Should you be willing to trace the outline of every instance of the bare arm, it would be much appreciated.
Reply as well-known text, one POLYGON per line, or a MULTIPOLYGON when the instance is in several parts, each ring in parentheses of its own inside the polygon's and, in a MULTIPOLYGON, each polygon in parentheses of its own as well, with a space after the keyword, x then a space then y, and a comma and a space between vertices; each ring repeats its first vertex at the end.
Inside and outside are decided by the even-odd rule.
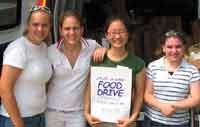
POLYGON ((8 65, 3 65, 1 78, 0 82, 0 90, 3 106, 4 104, 5 108, 10 116, 11 119, 15 127, 24 127, 24 124, 22 118, 21 118, 19 109, 17 105, 16 99, 14 93, 14 89, 15 83, 20 74, 21 74, 22 70, 18 68, 13 67, 8 65))
POLYGON ((96 63, 101 63, 102 62, 107 51, 107 48, 96 48, 94 52, 93 51, 92 60, 96 63))
POLYGON ((89 114, 90 114, 90 90, 89 77, 88 80, 87 80, 84 92, 84 112, 85 116, 89 114))
POLYGON ((175 101, 177 102, 171 103, 177 108, 182 108, 180 109, 188 108, 192 108, 200 104, 200 98, 199 94, 200 90, 200 82, 199 80, 194 82, 190 85, 190 96, 189 94, 188 98, 185 99, 180 101, 175 101))
POLYGON ((144 100, 148 105, 153 107, 160 108, 161 107, 161 103, 154 97, 153 92, 154 92, 153 89, 153 84, 152 80, 151 80, 148 78, 147 78, 145 83, 145 87, 144 100))
POLYGON ((143 105, 144 91, 145 75, 145 68, 143 68, 141 72, 139 72, 136 76, 136 83, 134 96, 133 105, 133 112, 130 119, 131 122, 135 122, 137 119, 141 109, 142 105, 143 105))
POLYGON ((131 116, 128 120, 128 118, 120 120, 118 120, 117 127, 126 127, 130 125, 136 121, 140 112, 141 108, 143 104, 144 90, 145 74, 145 69, 143 68, 141 72, 140 72, 136 75, 135 86, 136 84, 134 94, 132 100, 133 98, 132 102, 133 100, 132 110, 133 108, 131 116))
POLYGON ((90 110, 90 103, 91 105, 90 98, 90 90, 91 92, 90 87, 90 77, 89 79, 90 75, 88 78, 84 92, 84 113, 85 117, 90 125, 92 126, 96 124, 101 122, 99 119, 92 116, 91 117, 90 110))

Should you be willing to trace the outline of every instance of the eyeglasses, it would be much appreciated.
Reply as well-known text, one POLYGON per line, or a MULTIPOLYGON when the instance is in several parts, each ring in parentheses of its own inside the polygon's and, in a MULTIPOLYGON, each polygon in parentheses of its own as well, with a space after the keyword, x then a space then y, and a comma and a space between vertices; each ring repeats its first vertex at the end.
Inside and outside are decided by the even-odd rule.
POLYGON ((166 31, 165 36, 168 37, 174 36, 183 37, 183 33, 174 31, 175 30, 171 30, 167 32, 166 31))
POLYGON ((122 30, 118 31, 112 31, 107 33, 110 34, 112 36, 119 35, 123 35, 127 33, 127 31, 125 30, 122 30))
POLYGON ((32 8, 30 9, 30 13, 41 10, 49 14, 50 16, 51 14, 51 12, 49 8, 45 6, 41 6, 36 5, 32 6, 32 8))

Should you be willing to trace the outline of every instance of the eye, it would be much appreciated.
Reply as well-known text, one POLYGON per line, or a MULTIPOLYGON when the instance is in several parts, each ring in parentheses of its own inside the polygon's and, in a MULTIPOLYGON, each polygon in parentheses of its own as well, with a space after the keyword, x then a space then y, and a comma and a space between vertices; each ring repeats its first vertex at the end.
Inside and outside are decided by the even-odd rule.
POLYGON ((71 31, 70 30, 76 31, 80 30, 80 27, 76 26, 74 27, 67 27, 63 28, 67 31, 71 31))
POLYGON ((32 26, 36 27, 40 24, 37 23, 32 23, 32 26))

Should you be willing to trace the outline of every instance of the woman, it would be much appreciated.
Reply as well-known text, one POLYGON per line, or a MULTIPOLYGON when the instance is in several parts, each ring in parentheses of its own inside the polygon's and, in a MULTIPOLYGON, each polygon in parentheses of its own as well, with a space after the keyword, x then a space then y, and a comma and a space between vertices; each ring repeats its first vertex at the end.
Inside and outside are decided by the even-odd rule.
POLYGON ((166 33, 163 41, 162 42, 162 50, 165 55, 161 58, 149 64, 147 71, 147 75, 145 95, 146 108, 145 109, 145 127, 185 127, 189 127, 189 109, 199 104, 200 100, 199 92, 200 90, 200 86, 199 82, 200 76, 198 69, 194 66, 190 64, 183 58, 184 54, 186 41, 185 40, 182 33, 177 32, 172 30, 166 33))
POLYGON ((101 122, 101 120, 90 115, 90 84, 88 84, 85 90, 84 105, 84 113, 87 120, 91 126, 112 127, 110 126, 123 127, 127 127, 133 125, 136 121, 140 112, 141 107, 143 102, 144 80, 145 79, 144 74, 144 70, 145 64, 143 60, 133 54, 128 52, 126 49, 126 45, 128 42, 128 36, 129 36, 128 32, 128 28, 125 21, 120 17, 118 16, 114 16, 107 20, 105 27, 106 38, 107 38, 111 46, 108 50, 106 55, 102 63, 98 64, 92 64, 95 66, 114 67, 118 66, 118 65, 127 67, 131 69, 132 71, 133 77, 132 79, 133 83, 132 87, 134 91, 133 96, 135 97, 132 101, 132 112, 130 118, 127 118, 118 120, 118 123, 114 124, 115 123, 107 123, 101 122))
POLYGON ((51 76, 52 72, 50 63, 47 57, 47 46, 43 40, 47 39, 49 34, 51 23, 51 16, 50 11, 47 7, 41 6, 35 6, 31 8, 27 21, 26 29, 23 36, 19 38, 13 42, 9 44, 4 53, 2 73, 0 83, 0 90, 2 101, 1 109, 0 114, 0 127, 44 127, 44 118, 43 114, 46 108, 46 83, 51 76))
MULTIPOLYGON (((49 51, 48 55, 53 67, 54 72, 49 85, 48 92, 48 108, 46 114, 46 119, 47 127, 86 127, 86 122, 83 113, 83 93, 85 86, 85 82, 87 77, 90 64, 90 59, 91 61, 92 54, 97 47, 100 47, 96 41, 83 38, 83 24, 80 15, 77 11, 72 10, 68 10, 63 15, 60 20, 59 30, 62 38, 60 45, 55 44, 49 47, 49 51)), ((102 52, 103 55, 106 50, 103 49, 98 52, 102 52)))

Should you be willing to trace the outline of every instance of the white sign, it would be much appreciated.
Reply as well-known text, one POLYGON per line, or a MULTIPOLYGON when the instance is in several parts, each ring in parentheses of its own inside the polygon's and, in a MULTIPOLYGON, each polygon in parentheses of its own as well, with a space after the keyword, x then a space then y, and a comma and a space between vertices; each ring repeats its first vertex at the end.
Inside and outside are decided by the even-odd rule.
POLYGON ((130 113, 131 100, 132 84, 132 70, 121 66, 116 68, 106 67, 91 67, 91 115, 96 117, 100 119, 101 121, 106 122, 116 123, 118 121, 117 120, 129 117, 130 113))

